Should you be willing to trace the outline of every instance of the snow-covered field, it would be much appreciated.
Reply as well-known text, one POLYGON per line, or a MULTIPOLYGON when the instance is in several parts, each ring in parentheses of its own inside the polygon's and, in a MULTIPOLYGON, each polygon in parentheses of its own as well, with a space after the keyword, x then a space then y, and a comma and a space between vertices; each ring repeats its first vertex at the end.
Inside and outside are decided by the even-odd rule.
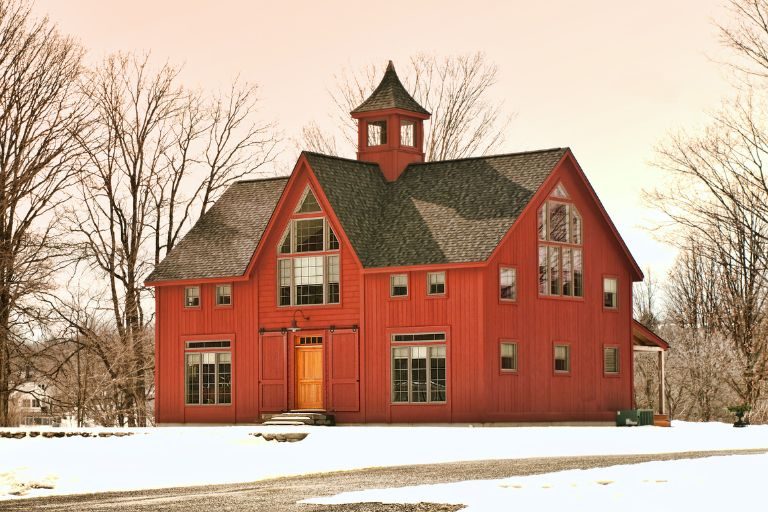
POLYGON ((304 500, 303 503, 330 504, 362 502, 407 503, 429 502, 467 505, 466 512, 497 512, 501 510, 555 510, 588 510, 592 512, 629 512, 655 510, 671 511, 684 510, 712 511, 742 509, 751 510, 764 510, 764 499, 759 491, 765 484, 765 476, 768 472, 768 455, 744 455, 645 463, 584 470, 572 470, 546 474, 495 480, 482 480, 391 489, 381 489, 344 493, 332 497, 304 500))
MULTIPOLYGON (((229 427, 166 427, 150 429, 134 429, 135 435, 129 437, 91 438, 48 438, 0 439, 0 499, 17 498, 12 492, 25 491, 22 497, 254 481, 274 477, 369 467, 474 460, 576 455, 631 454, 750 448, 768 448, 768 426, 751 426, 745 429, 734 429, 730 425, 714 423, 700 424, 675 422, 672 428, 641 427, 633 428, 599 427, 492 427, 444 426, 403 427, 393 426, 287 427, 237 426, 229 427), (254 432, 284 432, 288 431, 310 432, 305 440, 295 443, 270 442, 247 434, 254 432), (52 488, 28 489, 33 483, 52 488)), ((595 492, 617 492, 618 486, 609 485, 595 492)), ((706 463, 694 460, 695 465, 706 463)))

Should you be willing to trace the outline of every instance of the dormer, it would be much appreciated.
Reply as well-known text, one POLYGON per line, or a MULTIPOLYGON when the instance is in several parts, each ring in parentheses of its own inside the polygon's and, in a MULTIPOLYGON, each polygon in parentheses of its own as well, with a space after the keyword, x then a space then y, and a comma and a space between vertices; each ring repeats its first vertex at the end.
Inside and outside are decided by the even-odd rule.
POLYGON ((424 137, 423 122, 430 117, 430 113, 415 101, 404 87, 396 73, 391 60, 381 82, 370 96, 359 106, 351 112, 351 116, 358 121, 358 144, 357 159, 363 161, 377 163, 387 181, 396 181, 409 164, 424 161, 424 137))

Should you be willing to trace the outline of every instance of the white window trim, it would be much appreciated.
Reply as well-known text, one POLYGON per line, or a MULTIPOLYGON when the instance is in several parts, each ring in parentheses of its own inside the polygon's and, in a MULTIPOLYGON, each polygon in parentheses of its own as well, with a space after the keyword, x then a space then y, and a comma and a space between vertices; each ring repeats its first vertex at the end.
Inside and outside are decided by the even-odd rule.
POLYGON ((390 351, 390 403, 393 405, 413 405, 446 404, 448 401, 448 369, 449 367, 447 346, 446 342, 428 343, 420 343, 400 344, 392 345, 390 351), (411 349, 414 347, 423 347, 427 349, 426 368, 426 380, 427 384, 426 395, 427 401, 413 401, 412 364, 412 354, 411 349), (445 348, 445 387, 444 391, 445 395, 445 400, 432 400, 431 353, 432 348, 445 348), (394 387, 395 379, 395 367, 394 363, 395 359, 395 349, 408 349, 408 363, 407 367, 408 385, 408 401, 395 401, 395 391, 394 387))
POLYGON ((519 347, 518 342, 511 340, 501 340, 499 344, 499 368, 502 373, 517 373, 519 368, 519 347), (505 345, 510 345, 514 346, 514 368, 511 369, 507 368, 503 368, 503 358, 502 347, 505 345))
POLYGON ((513 266, 507 265, 499 265, 498 280, 498 297, 500 301, 511 303, 517 301, 518 294, 517 289, 517 268, 513 266), (502 297, 502 275, 505 270, 509 270, 512 271, 514 284, 513 289, 513 298, 508 298, 502 297))
MULTIPOLYGON (((234 389, 235 385, 234 370, 234 358, 232 353, 231 340, 230 343, 230 348, 215 349, 185 349, 184 356, 184 405, 194 407, 228 407, 234 405, 234 389), (215 403, 207 404, 199 402, 188 402, 188 390, 189 368, 188 355, 198 354, 202 357, 205 354, 212 354, 216 354, 215 372, 215 403), (230 401, 227 403, 219 403, 219 365, 218 354, 230 354, 230 379, 229 383, 230 387, 230 401)), ((201 372, 198 376, 198 400, 202 400, 202 389, 203 381, 201 372)), ((203 340, 194 340, 197 341, 205 341, 203 340)))
POLYGON ((410 291, 409 273, 397 273, 395 274, 390 274, 389 279, 390 298, 400 299, 401 298, 405 298, 409 297, 410 291), (394 278, 397 276, 405 276, 406 282, 405 286, 406 290, 406 294, 402 295, 393 295, 395 285, 394 284, 394 278))
POLYGON ((216 307, 229 307, 233 306, 233 287, 230 283, 225 283, 216 285, 215 294, 215 303, 216 307), (229 294, 227 295, 220 293, 220 290, 225 287, 229 287, 229 294), (226 296, 230 297, 228 303, 221 303, 219 299, 226 296))
POLYGON ((618 310, 619 281, 617 277, 609 276, 603 276, 603 296, 602 300, 603 304, 603 308, 609 310, 618 310), (612 296, 612 305, 610 306, 606 305, 605 300, 606 294, 608 293, 606 284, 610 281, 613 281, 615 290, 611 292, 612 296))
POLYGON ((445 296, 447 293, 447 275, 446 271, 436 271, 432 272, 427 272, 426 284, 427 290, 427 295, 432 296, 445 296), (443 278, 442 280, 443 290, 442 292, 438 292, 432 293, 431 290, 430 276, 435 275, 439 275, 442 274, 443 278))
POLYGON ((184 309, 193 309, 200 308, 202 303, 201 292, 201 287, 198 285, 191 286, 184 286, 184 309), (197 305, 189 305, 189 297, 188 290, 197 289, 197 305))

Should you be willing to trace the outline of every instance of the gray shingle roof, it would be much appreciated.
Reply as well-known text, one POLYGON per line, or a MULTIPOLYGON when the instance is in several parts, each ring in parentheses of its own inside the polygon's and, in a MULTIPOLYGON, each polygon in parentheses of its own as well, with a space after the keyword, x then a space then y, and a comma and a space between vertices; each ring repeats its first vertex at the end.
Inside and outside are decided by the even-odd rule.
POLYGON ((558 149, 410 165, 396 182, 386 182, 375 165, 310 153, 305 154, 357 254, 365 268, 444 263, 478 262, 486 260, 546 178, 568 149, 558 149))
POLYGON ((206 212, 186 235, 148 277, 147 282, 238 276, 244 274, 287 182, 287 177, 261 180, 242 181, 233 184, 211 208, 206 212))
POLYGON ((392 61, 389 61, 385 74, 380 83, 371 95, 360 105, 351 112, 353 114, 385 109, 390 108, 398 108, 409 111, 429 115, 431 114, 417 102, 404 87, 395 71, 392 61))
MULTIPOLYGON (((308 161, 355 251, 366 268, 445 263, 481 262, 487 259, 568 149, 557 149, 438 162, 411 164, 396 182, 386 182, 377 164, 305 152, 308 161)), ((156 281, 226 277, 243 275, 284 189, 287 178, 241 182, 234 184, 198 222, 149 277, 147 281, 156 281)))

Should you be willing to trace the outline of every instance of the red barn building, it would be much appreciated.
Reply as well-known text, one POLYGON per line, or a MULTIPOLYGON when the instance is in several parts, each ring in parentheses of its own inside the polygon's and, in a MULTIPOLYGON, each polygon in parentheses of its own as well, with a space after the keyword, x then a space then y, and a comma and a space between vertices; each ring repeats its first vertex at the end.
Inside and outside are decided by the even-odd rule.
MULTIPOLYGON (((351 115, 359 122, 357 160, 303 152, 289 177, 244 181, 232 185, 147 279, 156 289, 156 419, 158 423, 253 423, 280 411, 308 409, 328 411, 340 422, 457 422, 609 420, 633 403, 633 349, 632 284, 643 276, 569 148, 424 163, 424 122, 431 116, 404 88, 390 64, 379 87, 351 115)), ((634 340, 653 349, 664 344, 647 331, 634 340)))

